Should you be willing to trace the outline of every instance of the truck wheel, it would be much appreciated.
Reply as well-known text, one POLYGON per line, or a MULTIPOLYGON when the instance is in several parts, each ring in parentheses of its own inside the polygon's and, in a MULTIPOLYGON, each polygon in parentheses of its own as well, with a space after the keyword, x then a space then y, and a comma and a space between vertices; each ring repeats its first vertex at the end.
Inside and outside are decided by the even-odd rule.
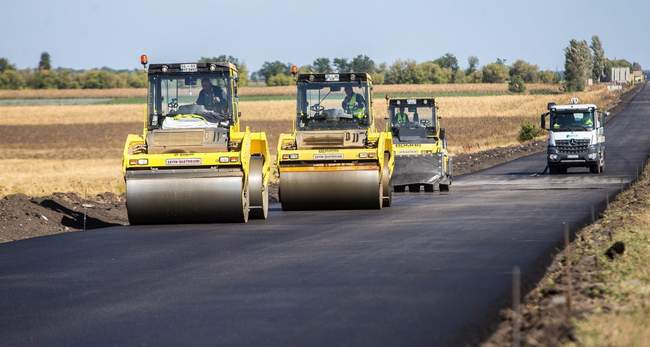
POLYGON ((602 167, 599 162, 598 164, 593 164, 589 166, 590 173, 594 174, 598 174, 602 173, 602 167))
POLYGON ((420 185, 418 184, 411 184, 413 185, 409 185, 409 192, 419 192, 420 190, 420 185))
POLYGON ((402 193, 405 192, 406 188, 406 186, 402 185, 396 185, 398 186, 394 186, 394 192, 402 193))
POLYGON ((427 192, 434 192, 434 185, 432 184, 425 184, 424 187, 424 191, 427 192))

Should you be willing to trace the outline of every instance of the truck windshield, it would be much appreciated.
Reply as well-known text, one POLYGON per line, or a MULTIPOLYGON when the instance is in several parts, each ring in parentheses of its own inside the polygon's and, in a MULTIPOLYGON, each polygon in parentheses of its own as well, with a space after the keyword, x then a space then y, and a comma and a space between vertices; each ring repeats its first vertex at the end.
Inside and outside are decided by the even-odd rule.
POLYGON ((392 127, 399 128, 430 128, 435 127, 435 121, 433 107, 411 106, 399 106, 395 105, 390 107, 389 114, 392 127))
POLYGON ((149 75, 148 107, 150 116, 150 128, 196 127, 215 126, 222 125, 227 126, 231 119, 229 84, 229 79, 226 73, 203 74, 155 75, 149 75))
POLYGON ((367 128, 370 124, 368 105, 369 95, 368 84, 360 82, 329 82, 325 83, 313 82, 307 82, 298 84, 297 107, 297 129, 302 130, 320 130, 353 129, 367 128))
POLYGON ((583 111, 575 111, 555 112, 551 113, 550 119, 551 125, 551 130, 556 131, 589 131, 593 129, 594 125, 594 112, 585 110, 583 111))

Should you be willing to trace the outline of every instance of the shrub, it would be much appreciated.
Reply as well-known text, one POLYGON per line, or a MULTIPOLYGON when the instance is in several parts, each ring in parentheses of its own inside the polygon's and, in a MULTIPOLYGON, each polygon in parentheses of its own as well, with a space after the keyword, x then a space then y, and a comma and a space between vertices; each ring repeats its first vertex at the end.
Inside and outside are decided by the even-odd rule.
POLYGON ((506 81, 509 75, 509 71, 508 67, 501 63, 491 63, 483 67, 482 72, 483 82, 488 83, 502 83, 506 81))
POLYGON ((524 93, 526 89, 525 83, 523 78, 519 75, 514 75, 516 76, 511 77, 508 85, 508 90, 513 93, 524 93))
POLYGON ((294 84, 295 82, 291 76, 284 74, 278 74, 271 76, 267 81, 267 85, 270 86, 288 86, 294 84))
POLYGON ((6 70, 0 74, 0 89, 20 89, 25 87, 26 83, 23 75, 18 72, 14 70, 6 70))
POLYGON ((527 121, 521 125, 521 128, 518 137, 519 141, 522 142, 533 140, 533 139, 541 134, 542 130, 538 128, 533 124, 527 121))

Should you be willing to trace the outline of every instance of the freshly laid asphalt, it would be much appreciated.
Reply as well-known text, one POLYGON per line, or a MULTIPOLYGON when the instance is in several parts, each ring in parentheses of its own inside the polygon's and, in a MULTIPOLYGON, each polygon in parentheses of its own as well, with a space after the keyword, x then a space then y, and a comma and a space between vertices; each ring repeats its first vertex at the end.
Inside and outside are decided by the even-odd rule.
POLYGON ((455 180, 451 194, 425 193, 395 195, 392 207, 383 210, 283 212, 274 204, 268 221, 252 221, 245 225, 230 224, 117 227, 24 240, 0 245, 0 346, 37 345, 100 345, 335 346, 340 345, 407 346, 461 345, 478 343, 498 322, 498 311, 510 304, 512 268, 519 266, 526 287, 540 278, 563 239, 563 222, 568 222, 572 230, 590 221, 592 205, 596 212, 636 175, 650 153, 650 88, 643 89, 607 125, 606 173, 600 176, 573 169, 568 175, 551 176, 544 174, 545 155, 533 155, 455 180))

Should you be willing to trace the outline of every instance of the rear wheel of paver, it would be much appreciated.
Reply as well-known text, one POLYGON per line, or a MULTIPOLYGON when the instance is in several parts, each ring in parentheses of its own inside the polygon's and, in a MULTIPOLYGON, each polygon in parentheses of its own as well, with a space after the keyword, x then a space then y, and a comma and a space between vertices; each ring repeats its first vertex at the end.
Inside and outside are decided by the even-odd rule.
POLYGON ((434 192, 435 189, 433 184, 424 184, 424 191, 427 192, 434 192))
POLYGON ((449 184, 439 184, 439 188, 440 192, 449 192, 449 186, 450 188, 449 184))

